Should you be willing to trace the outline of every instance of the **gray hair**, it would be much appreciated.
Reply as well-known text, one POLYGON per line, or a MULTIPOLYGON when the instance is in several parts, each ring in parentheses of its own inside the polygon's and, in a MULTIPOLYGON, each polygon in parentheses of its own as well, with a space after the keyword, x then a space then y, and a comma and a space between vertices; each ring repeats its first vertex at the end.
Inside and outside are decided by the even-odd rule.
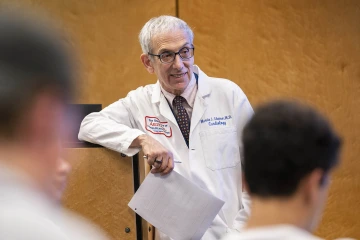
POLYGON ((191 43, 193 43, 194 36, 193 32, 186 22, 178 18, 171 16, 161 15, 163 16, 156 17, 149 20, 143 27, 140 32, 139 36, 139 40, 143 53, 148 54, 146 53, 151 52, 152 48, 151 44, 152 42, 152 38, 157 34, 170 32, 176 30, 184 30, 187 34, 191 43))

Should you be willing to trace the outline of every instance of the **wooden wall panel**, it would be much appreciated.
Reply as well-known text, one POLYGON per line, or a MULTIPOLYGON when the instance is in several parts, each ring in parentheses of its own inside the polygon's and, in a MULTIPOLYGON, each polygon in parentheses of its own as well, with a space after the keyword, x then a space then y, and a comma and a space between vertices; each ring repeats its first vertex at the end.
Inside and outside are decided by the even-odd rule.
POLYGON ((10 2, 16 5, 20 5, 43 9, 48 12, 51 16, 60 20, 63 26, 71 36, 73 44, 78 52, 80 65, 81 68, 79 82, 79 93, 76 100, 77 103, 99 103, 106 106, 122 97, 125 97, 128 92, 136 88, 156 81, 155 75, 150 76, 143 66, 140 60, 141 48, 138 42, 138 34, 143 26, 150 18, 162 15, 175 15, 175 0, 88 0, 84 1, 66 0, 0 0, 0 3, 5 2, 10 2))
POLYGON ((68 158, 72 168, 67 188, 64 197, 64 205, 69 208, 88 218, 105 230, 113 240, 131 239, 136 240, 135 214, 127 205, 133 195, 134 190, 132 168, 132 158, 126 157, 121 157, 119 153, 103 148, 85 148, 83 149, 67 149, 68 158), (126 227, 130 228, 130 233, 125 232, 126 227))
POLYGON ((316 234, 329 239, 346 236, 360 238, 360 167, 359 157, 360 153, 359 125, 360 117, 359 105, 360 101, 360 2, 356 0, 336 1, 338 0, 316 1, 311 0, 295 1, 269 0, 265 1, 233 0, 210 1, 200 0, 179 0, 179 16, 193 27, 195 34, 195 61, 208 75, 227 78, 237 83, 245 92, 253 105, 273 98, 286 97, 298 98, 315 105, 329 116, 344 138, 344 144, 341 167, 336 171, 322 222, 316 234))

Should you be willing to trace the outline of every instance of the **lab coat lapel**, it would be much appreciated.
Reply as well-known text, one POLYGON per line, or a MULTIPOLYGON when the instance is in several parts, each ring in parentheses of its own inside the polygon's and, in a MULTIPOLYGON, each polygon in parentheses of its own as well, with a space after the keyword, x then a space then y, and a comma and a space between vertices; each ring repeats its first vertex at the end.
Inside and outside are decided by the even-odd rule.
POLYGON ((163 116, 164 117, 175 125, 177 125, 177 124, 176 120, 168 103, 165 97, 161 92, 160 84, 161 83, 157 82, 154 88, 152 98, 152 103, 155 104, 159 104, 159 115, 163 116))
POLYGON ((190 137, 194 131, 194 130, 200 122, 200 121, 204 114, 207 108, 207 100, 210 95, 211 90, 209 86, 206 81, 208 77, 207 75, 198 69, 194 70, 196 71, 199 77, 198 78, 198 88, 194 105, 191 122, 190 133, 190 137))
POLYGON ((170 121, 175 125, 177 125, 177 122, 173 113, 164 95, 161 95, 160 103, 159 108, 160 114, 164 117, 170 121))
POLYGON ((207 106, 204 100, 201 96, 196 96, 195 103, 194 101, 194 106, 191 121, 190 132, 190 136, 191 136, 193 131, 198 124, 199 124, 200 120, 205 112, 207 106))

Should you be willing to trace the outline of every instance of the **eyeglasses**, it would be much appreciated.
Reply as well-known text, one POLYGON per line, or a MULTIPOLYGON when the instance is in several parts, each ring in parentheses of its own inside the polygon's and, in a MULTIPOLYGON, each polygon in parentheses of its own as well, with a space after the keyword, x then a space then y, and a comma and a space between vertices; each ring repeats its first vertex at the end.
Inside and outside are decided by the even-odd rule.
POLYGON ((194 48, 184 47, 177 52, 173 52, 167 51, 160 54, 159 55, 148 53, 148 55, 158 57, 162 63, 170 63, 174 61, 176 57, 176 55, 179 55, 182 60, 187 60, 193 57, 194 55, 194 48))

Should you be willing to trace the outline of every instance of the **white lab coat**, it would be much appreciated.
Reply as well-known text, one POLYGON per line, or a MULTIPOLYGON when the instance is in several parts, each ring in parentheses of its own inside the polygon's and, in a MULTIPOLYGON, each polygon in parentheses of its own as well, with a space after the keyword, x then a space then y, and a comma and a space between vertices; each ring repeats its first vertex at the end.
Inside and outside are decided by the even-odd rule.
MULTIPOLYGON (((128 147, 136 137, 145 133, 156 139, 174 154, 174 159, 183 163, 175 163, 174 170, 217 197, 226 202, 203 237, 206 240, 218 239, 226 233, 236 229, 241 229, 249 213, 249 198, 247 194, 242 192, 241 163, 241 135, 243 127, 253 114, 252 108, 247 98, 241 89, 234 83, 229 80, 209 77, 196 66, 194 66, 194 72, 198 74, 198 89, 194 104, 191 123, 189 142, 189 149, 187 146, 173 114, 164 96, 161 91, 159 82, 132 91, 124 98, 108 106, 98 113, 90 113, 82 122, 79 134, 79 139, 102 145, 108 148, 132 156, 140 150, 128 147)), ((167 239, 164 235, 159 239, 167 239)))

